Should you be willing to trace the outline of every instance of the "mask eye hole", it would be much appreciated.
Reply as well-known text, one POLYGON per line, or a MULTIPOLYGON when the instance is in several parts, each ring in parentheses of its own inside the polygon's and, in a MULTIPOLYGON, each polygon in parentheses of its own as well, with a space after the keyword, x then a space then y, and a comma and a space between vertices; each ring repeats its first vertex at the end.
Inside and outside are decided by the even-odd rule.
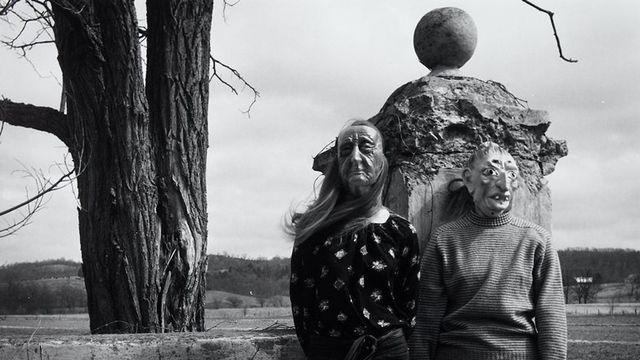
POLYGON ((345 144, 339 147, 339 157, 343 158, 347 156, 351 153, 353 148, 352 144, 345 144))
POLYGON ((517 172, 513 171, 508 171, 507 173, 507 177, 511 180, 515 180, 519 177, 518 176, 517 172))
POLYGON ((484 168, 483 170, 482 168, 481 174, 484 176, 490 177, 494 177, 498 176, 498 172, 494 169, 490 168, 484 168))
POLYGON ((369 154, 373 152, 375 148, 375 146, 373 143, 367 142, 363 142, 359 147, 360 151, 365 154, 369 154))

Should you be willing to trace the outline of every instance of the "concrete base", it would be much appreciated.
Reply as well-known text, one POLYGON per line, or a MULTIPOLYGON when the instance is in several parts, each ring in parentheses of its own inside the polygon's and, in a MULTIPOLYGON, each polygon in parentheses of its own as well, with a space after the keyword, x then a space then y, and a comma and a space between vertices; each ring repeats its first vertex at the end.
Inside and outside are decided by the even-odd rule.
POLYGON ((90 335, 86 336, 34 336, 14 337, 0 339, 0 359, 22 360, 43 359, 66 359, 121 360, 134 359, 138 360, 155 359, 256 359, 305 359, 296 337, 291 331, 261 332, 244 331, 240 332, 173 333, 161 334, 90 335))

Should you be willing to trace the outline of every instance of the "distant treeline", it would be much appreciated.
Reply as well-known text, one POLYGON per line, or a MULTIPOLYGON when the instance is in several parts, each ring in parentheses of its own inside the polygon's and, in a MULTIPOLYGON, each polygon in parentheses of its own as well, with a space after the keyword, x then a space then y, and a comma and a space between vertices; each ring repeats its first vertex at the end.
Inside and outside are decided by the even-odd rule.
POLYGON ((12 281, 5 283, 0 283, 0 314, 50 314, 76 312, 81 312, 86 311, 86 294, 83 281, 76 277, 55 281, 35 280, 12 281))
POLYGON ((207 277, 207 290, 216 290, 245 295, 250 295, 260 298, 268 298, 277 295, 289 295, 289 288, 290 260, 287 258, 282 258, 276 257, 269 260, 265 259, 254 259, 240 258, 227 255, 208 255, 209 259, 207 277))
POLYGON ((57 259, 53 260, 49 260, 24 263, 18 263, 0 266, 0 283, 7 283, 13 281, 36 280, 40 279, 72 277, 81 275, 81 263, 63 259, 57 259))
POLYGON ((586 248, 571 248, 558 251, 563 274, 565 278, 581 277, 585 276, 592 277, 599 283, 619 283, 624 282, 627 277, 632 274, 640 274, 640 251, 625 249, 608 249, 586 248))
MULTIPOLYGON (((83 307, 86 300, 82 279, 75 277, 82 275, 80 263, 62 259, 0 266, 0 313, 34 313, 63 312, 67 309, 83 307), (63 279, 67 279, 63 281, 45 281, 40 279, 63 279)), ((290 258, 254 259, 225 255, 209 255, 207 279, 207 290, 215 290, 263 299, 279 295, 288 296, 289 288, 290 258)), ((577 277, 593 277, 596 283, 621 283, 632 274, 640 274, 640 251, 621 249, 570 248, 558 251, 564 277, 568 280, 577 277)))
POLYGON ((83 281, 77 276, 81 274, 81 263, 62 259, 20 263, 0 266, 0 314, 45 314, 83 311, 86 307, 86 294, 83 281))

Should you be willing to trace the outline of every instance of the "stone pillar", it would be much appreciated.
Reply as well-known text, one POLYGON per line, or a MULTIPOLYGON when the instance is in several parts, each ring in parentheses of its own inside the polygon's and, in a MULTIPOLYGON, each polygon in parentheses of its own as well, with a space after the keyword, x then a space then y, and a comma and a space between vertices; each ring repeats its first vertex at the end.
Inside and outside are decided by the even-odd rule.
POLYGON ((459 178, 467 160, 473 151, 481 142, 490 140, 501 145, 513 155, 519 165, 522 176, 520 186, 514 197, 514 214, 532 221, 550 230, 551 224, 551 198, 544 176, 552 172, 558 159, 568 153, 565 141, 555 141, 544 135, 550 124, 547 112, 528 108, 525 102, 508 92, 503 85, 496 82, 458 76, 426 76, 404 85, 394 92, 377 115, 370 119, 382 131, 385 141, 385 152, 390 162, 390 179, 384 202, 389 208, 409 219, 416 228, 423 244, 433 229, 445 221, 445 209, 449 194, 448 186, 451 181, 459 178))

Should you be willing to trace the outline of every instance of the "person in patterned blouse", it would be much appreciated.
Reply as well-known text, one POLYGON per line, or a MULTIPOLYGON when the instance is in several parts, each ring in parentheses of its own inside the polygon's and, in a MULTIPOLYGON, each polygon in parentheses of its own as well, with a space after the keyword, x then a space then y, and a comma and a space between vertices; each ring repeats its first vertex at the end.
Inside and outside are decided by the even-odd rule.
MULTIPOLYGON (((470 207, 462 216, 441 226, 433 232, 425 248, 421 264, 422 278, 420 284, 416 327, 410 343, 411 359, 471 359, 484 360, 507 359, 536 360, 565 360, 567 353, 567 330, 562 277, 558 255, 551 242, 551 236, 545 229, 529 221, 512 216, 510 212, 514 193, 518 186, 519 170, 513 157, 496 143, 487 142, 480 145, 469 161, 462 177, 464 184, 459 194, 471 198, 470 207)), ((470 204, 465 200, 456 203, 470 204)))
POLYGON ((307 359, 408 359, 407 339, 415 323, 415 301, 419 279, 419 247, 415 229, 407 220, 384 207, 381 200, 389 166, 383 152, 382 133, 371 123, 361 119, 344 126, 336 141, 336 156, 330 160, 318 197, 302 213, 294 213, 288 227, 295 239, 291 260, 290 294, 293 317, 298 338, 307 359))

